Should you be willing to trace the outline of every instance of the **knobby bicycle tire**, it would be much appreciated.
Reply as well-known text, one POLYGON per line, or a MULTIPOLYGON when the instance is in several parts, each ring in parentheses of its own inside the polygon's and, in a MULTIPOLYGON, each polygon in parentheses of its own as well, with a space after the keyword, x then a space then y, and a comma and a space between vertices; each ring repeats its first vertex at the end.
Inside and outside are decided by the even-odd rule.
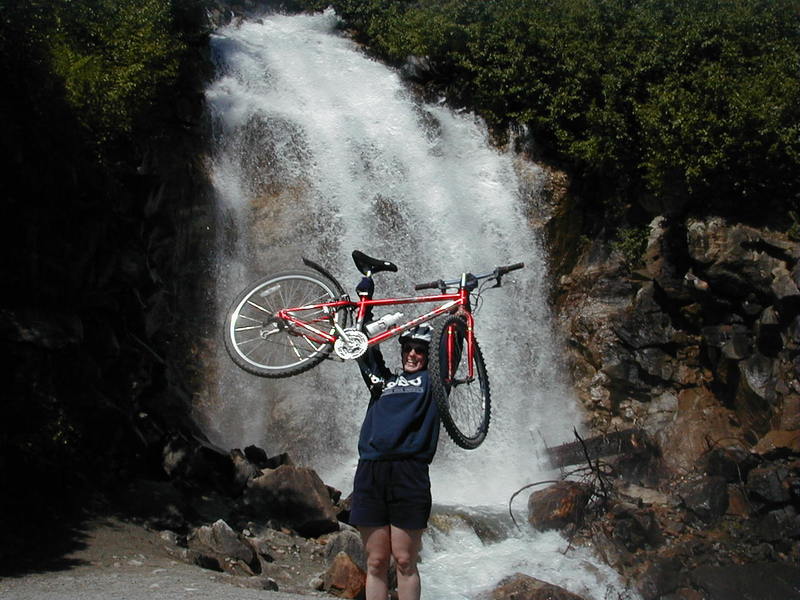
POLYGON ((475 340, 473 357, 474 369, 474 379, 467 381, 468 370, 466 344, 467 327, 465 318, 451 315, 441 320, 435 327, 433 332, 428 367, 433 397, 437 405, 441 421, 448 434, 457 445, 465 449, 475 449, 483 443, 488 432, 491 408, 490 388, 484 360, 477 342, 475 340), (454 335, 454 371, 448 375, 447 342, 448 335, 454 335))
MULTIPOLYGON (((337 290, 341 288, 337 282, 330 280, 311 270, 290 270, 276 273, 252 283, 235 298, 226 315, 224 334, 225 348, 235 364, 247 372, 261 377, 274 378, 290 377, 306 371, 317 365, 330 354, 334 344, 313 339, 313 335, 298 328, 288 327, 273 317, 279 309, 332 302, 338 299, 337 290)), ((329 313, 320 310, 302 312, 303 320, 313 320, 317 328, 329 334, 334 333, 334 318, 343 326, 346 316, 344 310, 329 313)))

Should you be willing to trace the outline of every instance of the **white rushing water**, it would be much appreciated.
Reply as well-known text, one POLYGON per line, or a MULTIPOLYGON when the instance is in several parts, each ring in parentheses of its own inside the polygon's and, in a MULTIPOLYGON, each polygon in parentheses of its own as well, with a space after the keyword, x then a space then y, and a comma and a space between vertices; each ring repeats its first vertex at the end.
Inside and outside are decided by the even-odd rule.
MULTIPOLYGON (((470 114, 457 114, 442 105, 421 104, 405 89, 397 73, 366 57, 351 41, 337 33, 335 15, 273 16, 220 30, 212 39, 219 74, 206 93, 217 136, 211 172, 220 204, 218 296, 221 314, 235 294, 249 281, 277 270, 300 267, 302 255, 325 265, 351 293, 360 276, 349 258, 353 248, 397 263, 399 273, 378 273, 376 297, 411 295, 413 282, 456 277, 461 271, 485 272, 497 265, 525 261, 526 268, 507 277, 502 288, 487 291, 477 316, 476 333, 486 358, 492 389, 493 414, 488 439, 477 451, 457 449, 443 434, 431 472, 434 499, 441 510, 466 510, 485 515, 501 515, 510 495, 523 485, 548 477, 539 463, 544 441, 551 446, 571 439, 572 427, 580 424, 576 404, 560 380, 544 290, 545 259, 537 233, 529 227, 524 212, 536 186, 535 167, 528 166, 524 184, 514 155, 490 147, 484 125, 470 114)), ((271 454, 288 451, 297 462, 315 467, 325 481, 349 493, 355 463, 358 430, 368 399, 356 365, 327 361, 306 374, 285 380, 262 380, 238 370, 220 351, 217 387, 197 407, 197 418, 213 441, 225 447, 262 446, 271 454)), ((605 598, 606 586, 618 586, 614 575, 578 551, 561 552, 568 544, 555 534, 513 533, 504 541, 484 546, 471 530, 457 527, 447 536, 432 528, 427 536, 423 572, 428 600, 461 599, 517 570, 551 580, 590 598, 605 598)), ((395 341, 382 346, 388 363, 400 364, 395 341)))

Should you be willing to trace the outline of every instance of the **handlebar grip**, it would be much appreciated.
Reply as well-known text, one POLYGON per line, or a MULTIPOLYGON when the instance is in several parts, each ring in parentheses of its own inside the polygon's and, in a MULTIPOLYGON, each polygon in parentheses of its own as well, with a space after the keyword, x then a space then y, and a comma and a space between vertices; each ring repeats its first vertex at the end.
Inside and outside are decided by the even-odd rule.
POLYGON ((525 264, 522 262, 500 267, 497 268, 498 275, 503 275, 511 271, 517 270, 523 268, 525 264))
POLYGON ((436 289, 440 287, 441 281, 433 281, 431 282, 415 284, 414 289, 418 291, 426 289, 436 289))

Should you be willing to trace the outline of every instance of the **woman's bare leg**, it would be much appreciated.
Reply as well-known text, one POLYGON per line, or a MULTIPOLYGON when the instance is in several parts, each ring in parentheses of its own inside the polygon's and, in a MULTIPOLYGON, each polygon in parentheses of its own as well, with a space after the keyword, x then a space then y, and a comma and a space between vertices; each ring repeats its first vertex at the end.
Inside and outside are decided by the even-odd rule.
POLYGON ((380 527, 358 527, 360 532, 367 556, 366 600, 386 600, 388 596, 388 572, 390 559, 392 551, 390 525, 380 527))
POLYGON ((413 530, 405 530, 391 525, 391 553, 395 560, 397 571, 397 588, 399 600, 420 600, 421 586, 419 573, 417 567, 423 529, 413 530))

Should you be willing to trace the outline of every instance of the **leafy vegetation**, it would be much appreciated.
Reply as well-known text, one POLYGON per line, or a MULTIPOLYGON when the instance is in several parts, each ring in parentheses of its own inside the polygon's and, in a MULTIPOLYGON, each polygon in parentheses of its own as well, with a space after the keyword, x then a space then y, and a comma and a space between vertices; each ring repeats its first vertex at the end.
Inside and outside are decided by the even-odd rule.
MULTIPOLYGON (((800 1, 794 0, 530 0, 332 0, 333 8, 379 54, 400 64, 409 55, 426 55, 433 65, 430 75, 456 101, 476 109, 501 135, 511 123, 525 126, 545 155, 570 163, 619 206, 646 195, 701 211, 760 215, 766 207, 783 212, 800 204, 800 1)), ((309 6, 328 4, 311 0, 309 6)))
POLYGON ((0 19, 3 25, 0 38, 7 75, 18 85, 30 84, 31 99, 39 110, 46 110, 59 98, 65 99, 72 117, 84 127, 87 137, 101 143, 131 133, 135 124, 152 106, 159 94, 176 80, 181 56, 187 47, 175 25, 174 14, 180 10, 169 0, 35 0, 31 1, 9 0, 0 4, 0 19), (41 93, 33 86, 43 86, 46 93, 41 93))

